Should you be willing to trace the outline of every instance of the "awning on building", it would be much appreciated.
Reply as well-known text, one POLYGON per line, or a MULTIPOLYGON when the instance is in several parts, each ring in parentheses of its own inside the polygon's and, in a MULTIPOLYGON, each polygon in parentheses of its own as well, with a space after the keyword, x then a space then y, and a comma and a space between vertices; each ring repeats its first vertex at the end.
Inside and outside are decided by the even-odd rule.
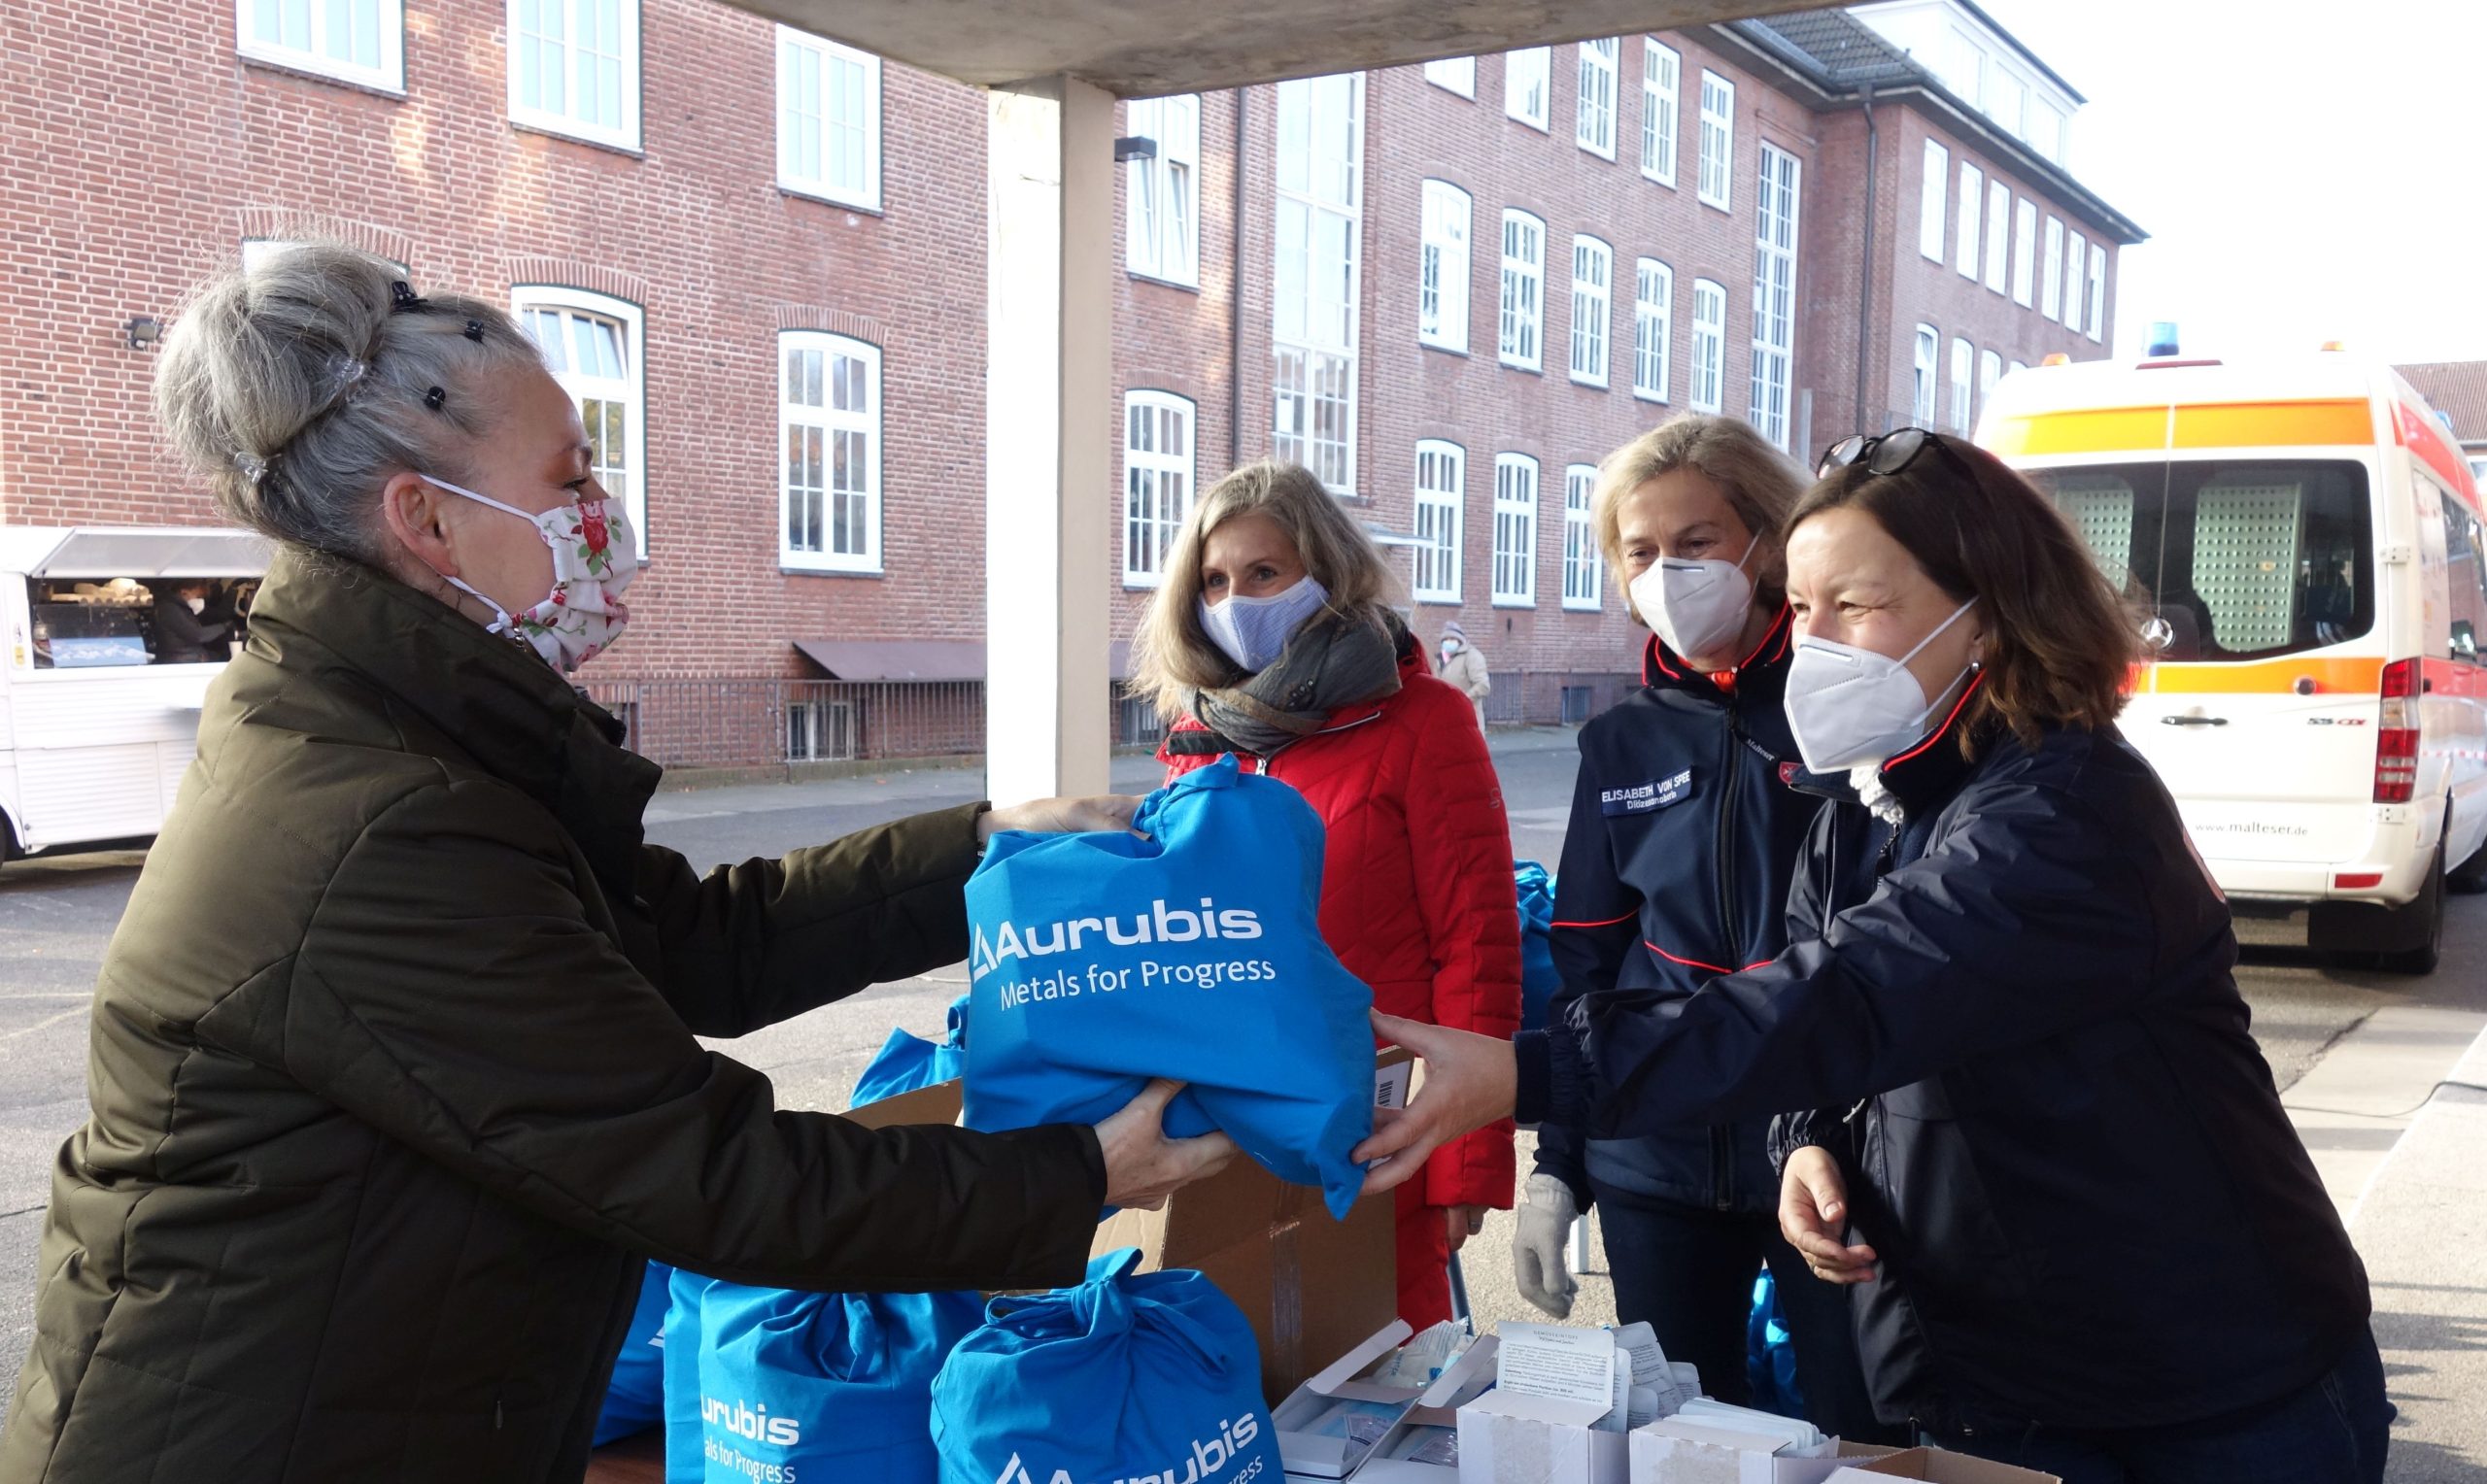
POLYGON ((793 640, 797 650, 827 673, 829 679, 847 681, 980 681, 986 676, 986 644, 978 641, 838 640, 793 640))
POLYGON ((274 548, 265 537, 250 531, 202 527, 20 528, 0 533, 9 538, 0 548, 11 568, 37 577, 144 580, 160 577, 247 578, 264 575, 274 548))

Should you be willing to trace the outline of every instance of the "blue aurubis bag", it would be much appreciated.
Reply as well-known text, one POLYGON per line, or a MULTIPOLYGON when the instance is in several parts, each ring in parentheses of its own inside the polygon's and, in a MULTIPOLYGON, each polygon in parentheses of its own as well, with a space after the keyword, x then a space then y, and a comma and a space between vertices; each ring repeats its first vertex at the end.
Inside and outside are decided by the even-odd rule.
POLYGON ((665 1484, 704 1484, 707 1468, 703 1458, 698 1363, 701 1311, 704 1296, 719 1280, 678 1269, 671 1273, 664 1329, 668 1341, 662 1354, 665 1437, 665 1484))
POLYGON ((862 1074, 849 1100, 855 1108, 963 1076, 965 1068, 966 1021, 969 999, 963 995, 949 1008, 946 1040, 938 1044, 918 1037, 901 1028, 894 1028, 887 1041, 862 1074))
POLYGON ((1282 1466, 1274 1430, 1262 1402, 1258 1347, 1244 1314, 1202 1274, 1180 1269, 1130 1276, 1138 1253, 1125 1251, 1078 1287, 1035 1297, 995 1298, 985 1325, 959 1342, 933 1387, 932 1424, 943 1484, 1282 1484, 1282 1466))
POLYGON ((640 1293, 625 1340, 616 1360, 592 1442, 597 1446, 648 1430, 664 1422, 664 1349, 673 1269, 663 1263, 647 1263, 640 1293))
POLYGON ((1281 1180, 1323 1188, 1331 1213, 1343 1219, 1359 1193, 1363 1172, 1347 1156, 1371 1131, 1375 1064, 1369 989, 1346 971, 1317 931, 1324 832, 1314 810, 1285 783, 1242 772, 1231 756, 1184 776, 1142 801, 1132 833, 996 834, 968 887, 972 1037, 966 1051, 965 1124, 993 1131, 1051 1123, 1094 1123, 1122 1108, 1154 1076, 1191 1084, 1168 1111, 1167 1131, 1178 1137, 1219 1129, 1281 1180))
POLYGON ((933 1484, 938 1468, 928 1426, 931 1385, 954 1344, 983 1322, 983 1302, 974 1294, 840 1295, 756 1288, 719 1282, 707 1288, 700 1301, 697 1404, 704 1484, 933 1484))
POLYGON ((1560 983, 1552 959, 1550 941, 1554 903, 1554 880, 1542 863, 1532 860, 1515 860, 1515 884, 1520 920, 1521 995, 1521 1029, 1544 1029, 1551 1002, 1560 983))

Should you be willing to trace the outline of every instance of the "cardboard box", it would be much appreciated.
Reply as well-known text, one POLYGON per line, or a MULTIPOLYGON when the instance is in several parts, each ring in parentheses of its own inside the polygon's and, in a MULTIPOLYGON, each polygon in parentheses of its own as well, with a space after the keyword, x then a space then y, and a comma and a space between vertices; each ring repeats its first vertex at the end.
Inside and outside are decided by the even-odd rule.
POLYGON ((1810 1454, 1789 1451, 1783 1440, 1764 1434, 1745 1433, 1672 1417, 1630 1433, 1630 1484, 1822 1484, 1848 1466, 1885 1458, 1896 1450, 1834 1441, 1810 1454))
POLYGON ((1405 1322, 1396 1319, 1309 1380, 1274 1408, 1273 1419, 1286 1475, 1314 1479, 1344 1479, 1363 1462, 1399 1415, 1415 1404, 1427 1388, 1387 1385, 1364 1378, 1366 1372, 1412 1337, 1414 1331, 1405 1322), (1389 1411, 1389 1420, 1365 1444, 1313 1430, 1343 1402, 1389 1411))
MULTIPOLYGON (((1265 1399, 1275 1404, 1306 1383, 1319 1368, 1359 1345, 1394 1320, 1396 1312, 1395 1227, 1392 1197, 1383 1195, 1360 1200, 1344 1223, 1330 1217, 1318 1189, 1287 1185, 1244 1158, 1219 1173, 1176 1192, 1160 1212, 1123 1210, 1100 1226, 1092 1254, 1138 1247, 1141 1270, 1195 1268, 1210 1279, 1249 1319, 1259 1343, 1265 1399)), ((868 1127, 956 1123, 963 1103, 962 1086, 954 1081, 884 1100, 844 1115, 868 1127)), ((1377 1105, 1405 1106, 1414 1068, 1413 1054, 1395 1046, 1377 1054, 1377 1105)))
POLYGON ((1498 1341, 1493 1335, 1481 1337, 1430 1387, 1351 1475, 1352 1484, 1454 1484, 1460 1475, 1457 1466, 1420 1462, 1392 1456, 1405 1450, 1421 1434, 1440 1432, 1457 1433, 1457 1408, 1475 1399, 1493 1383, 1498 1341))
POLYGON ((1461 1484, 1629 1484, 1629 1446, 1624 1433, 1595 1430, 1595 1425, 1613 1409, 1611 1405, 1495 1389, 1457 1409, 1461 1484))
POLYGON ((1932 1447, 1894 1451, 1872 1461, 1845 1467, 1830 1475, 1827 1484, 1881 1484, 1882 1479, 1896 1478, 1922 1481, 1925 1484, 2062 1484, 2059 1477, 1932 1447))

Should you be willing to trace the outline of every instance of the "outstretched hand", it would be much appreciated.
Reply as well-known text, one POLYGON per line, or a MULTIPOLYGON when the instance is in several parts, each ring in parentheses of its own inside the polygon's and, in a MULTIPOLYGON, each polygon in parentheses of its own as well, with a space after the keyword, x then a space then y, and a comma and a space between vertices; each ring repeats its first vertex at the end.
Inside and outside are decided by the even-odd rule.
POLYGON ((991 809, 977 819, 978 842, 988 840, 997 832, 1007 830, 1038 832, 1086 832, 1129 830, 1141 798, 1133 795, 1103 795, 1080 798, 1045 798, 991 809))
POLYGON ((1516 1097, 1516 1072, 1514 1049, 1510 1041, 1374 1012, 1372 1019, 1378 1037, 1409 1049, 1425 1064, 1423 1087, 1404 1109, 1377 1109, 1375 1133, 1353 1151, 1350 1158, 1367 1165, 1364 1193, 1369 1195, 1393 1189, 1420 1172, 1431 1154, 1445 1143, 1511 1115, 1516 1097))

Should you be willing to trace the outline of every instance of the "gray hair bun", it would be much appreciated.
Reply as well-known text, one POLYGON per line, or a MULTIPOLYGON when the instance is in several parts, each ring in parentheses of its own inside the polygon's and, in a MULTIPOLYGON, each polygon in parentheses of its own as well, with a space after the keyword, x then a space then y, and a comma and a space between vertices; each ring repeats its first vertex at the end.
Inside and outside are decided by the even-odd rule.
POLYGON ((506 366, 541 367, 536 349, 501 309, 456 295, 415 296, 393 264, 339 244, 306 243, 274 254, 256 269, 225 272, 199 291, 168 333, 153 391, 157 414, 178 455, 211 489, 226 517, 282 542, 368 560, 380 555, 376 496, 388 478, 406 469, 462 473, 461 448, 488 429, 490 399, 473 388, 506 366))

